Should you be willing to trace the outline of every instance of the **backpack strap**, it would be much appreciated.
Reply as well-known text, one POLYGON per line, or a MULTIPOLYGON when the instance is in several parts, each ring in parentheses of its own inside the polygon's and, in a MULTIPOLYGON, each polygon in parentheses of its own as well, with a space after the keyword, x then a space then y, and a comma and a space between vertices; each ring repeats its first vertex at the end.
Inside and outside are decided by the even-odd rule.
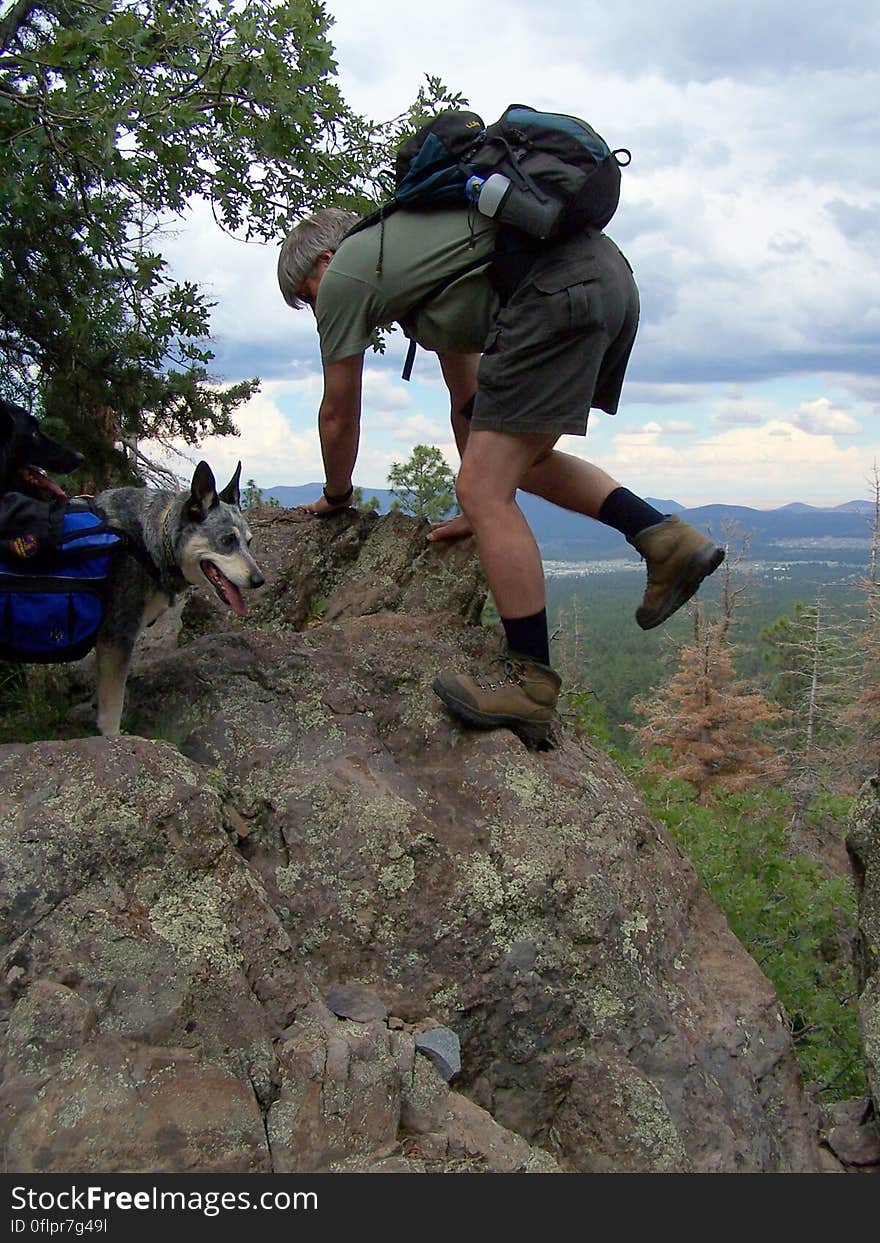
POLYGON ((408 382, 410 381, 413 367, 418 347, 416 340, 413 338, 409 338, 409 346, 401 375, 402 379, 408 382))
POLYGON ((141 542, 128 532, 112 526, 108 529, 120 536, 123 552, 135 559, 147 572, 157 585, 164 589, 163 579, 159 569, 141 542))

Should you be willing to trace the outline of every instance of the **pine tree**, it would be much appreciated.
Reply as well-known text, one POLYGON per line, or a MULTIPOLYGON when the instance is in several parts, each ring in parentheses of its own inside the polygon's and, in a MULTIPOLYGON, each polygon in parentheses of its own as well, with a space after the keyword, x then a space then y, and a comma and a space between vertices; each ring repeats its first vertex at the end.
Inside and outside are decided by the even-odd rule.
POLYGON ((445 518, 455 506, 455 476, 436 446, 415 445, 409 459, 402 463, 393 463, 387 475, 394 498, 391 508, 434 522, 445 518))
POLYGON ((737 650, 729 635, 743 588, 733 586, 733 571, 743 553, 725 561, 719 613, 712 621, 705 618, 699 602, 692 604, 693 638, 680 651, 676 673, 649 699, 635 700, 633 708, 646 722, 636 731, 649 771, 683 780, 696 787, 703 801, 716 789, 739 791, 758 785, 778 784, 785 776, 785 760, 763 734, 785 716, 784 711, 737 676, 733 662, 737 650))
POLYGON ((857 659, 857 674, 854 700, 840 711, 839 720, 853 732, 849 742, 850 758, 853 764, 853 774, 857 782, 880 771, 880 564, 880 469, 875 461, 872 474, 873 508, 871 551, 868 573, 861 583, 864 602, 863 620, 854 628, 852 639, 857 659))
POLYGON ((807 809, 818 793, 840 788, 840 756, 845 753, 848 741, 841 724, 841 707, 847 698, 848 669, 852 664, 852 646, 840 618, 834 615, 819 592, 811 604, 798 603, 792 615, 781 617, 762 632, 765 664, 776 672, 770 687, 772 698, 787 710, 787 718, 777 732, 777 741, 789 757, 788 784, 794 804, 790 828, 793 834, 804 828, 807 809))

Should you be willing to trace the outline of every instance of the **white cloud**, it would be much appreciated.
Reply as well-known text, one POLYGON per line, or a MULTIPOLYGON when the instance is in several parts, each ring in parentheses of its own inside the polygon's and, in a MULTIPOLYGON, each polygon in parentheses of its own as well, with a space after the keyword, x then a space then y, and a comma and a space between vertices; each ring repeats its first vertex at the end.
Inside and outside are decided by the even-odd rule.
POLYGON ((218 342, 243 341, 271 343, 281 349, 298 339, 304 344, 315 340, 314 319, 308 311, 295 312, 284 303, 277 284, 277 248, 258 242, 247 242, 230 236, 217 225, 208 202, 194 199, 184 228, 177 228, 160 248, 177 277, 196 281, 216 306, 212 314, 212 331, 218 342))
POLYGON ((236 412, 235 418, 241 433, 239 437, 207 437, 196 450, 183 445, 177 446, 186 456, 183 462, 177 457, 167 458, 157 447, 146 441, 142 447, 147 456, 167 461, 174 472, 185 479, 199 457, 204 459, 210 464, 219 483, 231 477, 238 461, 242 460, 242 480, 255 479, 262 488, 324 478, 316 423, 314 428, 300 432, 295 431, 279 407, 276 400, 280 386, 267 385, 265 391, 258 394, 236 412))
POLYGON ((833 407, 830 401, 824 397, 813 401, 801 403, 792 418, 793 425, 812 435, 854 435, 862 430, 860 424, 843 410, 833 407))
MULTIPOLYGON (((833 501, 862 493, 865 465, 853 472, 854 453, 868 462, 880 452, 870 402, 880 411, 876 361, 880 347, 880 283, 869 241, 878 226, 880 113, 872 102, 880 93, 880 12, 873 0, 846 0, 832 10, 818 0, 803 0, 795 17, 788 0, 745 0, 735 7, 698 0, 624 0, 610 10, 595 0, 560 0, 537 15, 531 0, 484 0, 477 24, 466 0, 447 0, 441 11, 390 0, 330 0, 342 92, 354 107, 380 120, 401 112, 413 98, 424 70, 442 77, 490 121, 514 99, 587 117, 614 145, 631 147, 634 163, 624 171, 622 204, 609 229, 633 263, 642 296, 642 324, 628 373, 623 402, 641 407, 642 427, 592 417, 591 444, 613 443, 610 460, 640 473, 656 496, 667 468, 684 499, 743 490, 772 502, 812 500, 834 488, 833 501), (773 377, 790 385, 793 395, 767 394, 773 377), (828 453, 824 469, 806 447, 828 453), (737 391, 715 396, 722 383, 735 383, 737 391), (831 437, 849 437, 843 449, 831 437)), ((213 317, 220 361, 230 379, 254 374, 291 380, 290 387, 265 386, 262 413, 241 418, 247 457, 273 467, 260 481, 270 487, 295 459, 320 478, 314 421, 320 396, 317 343, 312 315, 287 309, 276 287, 276 248, 229 241, 216 227, 207 207, 200 205, 169 251, 180 273, 205 285, 219 303, 213 317), (311 426, 302 433, 271 428, 293 407, 311 426)), ((364 434, 358 476, 380 487, 389 461, 408 453, 408 440, 450 444, 444 391, 425 396, 437 373, 429 366, 415 396, 391 371, 390 354, 366 371, 364 434)))
POLYGON ((405 383, 401 383, 398 376, 390 370, 373 366, 368 361, 363 371, 363 405, 365 410, 386 412, 406 410, 412 406, 411 391, 405 383))
POLYGON ((396 441, 411 445, 417 443, 438 444, 441 440, 449 438, 449 423, 420 414, 415 414, 403 420, 392 428, 392 436, 396 441))
MULTIPOLYGON (((611 451, 594 460, 622 484, 643 495, 671 495, 682 504, 725 502, 757 506, 782 504, 807 497, 815 504, 839 504, 842 498, 859 496, 865 491, 865 476, 871 460, 859 446, 839 447, 831 436, 812 434, 777 419, 760 428, 731 428, 678 446, 657 437, 616 435, 611 451)), ((583 441, 567 438, 566 450, 588 459, 592 456, 583 441)))
POLYGON ((703 387, 681 384, 651 384, 627 379, 624 391, 624 399, 627 407, 639 404, 648 404, 653 406, 671 404, 678 405, 699 401, 703 394, 703 387))

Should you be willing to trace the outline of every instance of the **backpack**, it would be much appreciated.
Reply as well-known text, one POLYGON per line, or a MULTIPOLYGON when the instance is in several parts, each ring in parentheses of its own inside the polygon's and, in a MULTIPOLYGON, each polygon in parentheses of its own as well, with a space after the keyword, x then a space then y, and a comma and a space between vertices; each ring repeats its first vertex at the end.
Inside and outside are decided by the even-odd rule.
MULTIPOLYGON (((470 205, 498 221, 497 246, 491 256, 476 259, 430 290, 417 305, 426 305, 467 272, 490 264, 489 275, 503 302, 510 296, 542 243, 590 228, 604 229, 619 205, 621 167, 630 163, 631 153, 623 147, 613 151, 595 130, 579 118, 537 111, 525 105, 510 105, 497 123, 486 127, 477 113, 455 109, 440 113, 409 138, 397 152, 392 200, 355 224, 346 237, 383 221, 397 209, 423 210, 470 205)), ((402 376, 409 381, 416 352, 416 342, 411 340, 402 376)), ((382 241, 377 271, 381 273, 382 241)))
POLYGON ((395 164, 395 185, 392 201, 352 229, 354 233, 401 207, 416 210, 472 203, 483 213, 540 241, 566 236, 586 228, 604 228, 615 213, 620 197, 620 168, 630 163, 631 153, 623 147, 612 151, 602 137, 585 121, 562 114, 541 112, 524 105, 510 105, 496 124, 486 127, 477 113, 455 110, 443 112, 419 129, 398 151, 395 164))
POLYGON ((72 501, 65 506, 57 547, 30 557, 24 545, 17 556, 9 544, 0 549, 0 659, 16 663, 54 663, 80 659, 92 649, 105 614, 107 582, 117 551, 127 543, 124 534, 109 527, 100 511, 86 502, 72 501))
POLYGON ((477 145, 464 158, 477 182, 468 181, 467 196, 475 201, 480 211, 542 240, 569 235, 588 228, 604 229, 615 213, 619 202, 621 181, 620 168, 631 162, 630 152, 622 147, 612 151, 604 140, 586 121, 562 114, 542 112, 519 104, 508 107, 498 122, 487 127, 477 145))

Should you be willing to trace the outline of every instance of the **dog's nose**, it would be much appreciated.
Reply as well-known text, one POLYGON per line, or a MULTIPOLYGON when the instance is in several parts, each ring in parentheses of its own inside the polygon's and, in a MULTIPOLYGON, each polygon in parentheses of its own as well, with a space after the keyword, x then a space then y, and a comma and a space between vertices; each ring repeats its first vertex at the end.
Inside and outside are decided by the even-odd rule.
POLYGON ((250 586, 253 588, 258 588, 264 584, 265 580, 263 576, 257 572, 250 575, 250 586))

